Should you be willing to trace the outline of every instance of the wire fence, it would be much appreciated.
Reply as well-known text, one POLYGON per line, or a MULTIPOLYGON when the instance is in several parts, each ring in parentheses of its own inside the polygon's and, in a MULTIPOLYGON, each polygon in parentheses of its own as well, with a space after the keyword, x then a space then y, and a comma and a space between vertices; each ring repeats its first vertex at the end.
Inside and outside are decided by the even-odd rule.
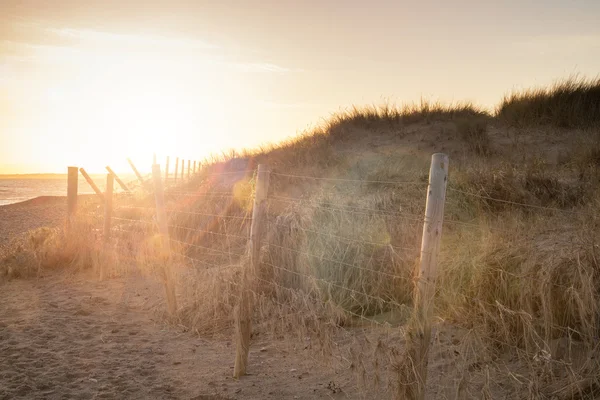
MULTIPOLYGON (((358 186, 374 185, 401 187, 407 186, 425 188, 428 183, 421 180, 403 181, 336 178, 272 172, 271 176, 275 179, 318 182, 322 200, 309 195, 302 197, 286 196, 270 193, 268 197, 269 209, 279 211, 268 211, 266 236, 271 238, 260 243, 265 251, 294 262, 290 265, 283 266, 266 261, 262 262, 270 268, 324 285, 329 293, 334 288, 349 294, 372 300, 382 305, 405 306, 397 301, 377 296, 371 292, 317 276, 320 264, 336 265, 351 277, 353 273, 367 273, 395 281, 414 282, 414 277, 405 270, 401 273, 381 268, 374 259, 374 253, 386 249, 391 257, 406 256, 412 260, 425 254, 415 239, 412 246, 396 241, 387 232, 383 241, 353 232, 347 233, 342 226, 329 226, 325 229, 319 228, 319 223, 304 224, 286 220, 281 217, 294 214, 336 213, 352 223, 362 217, 405 221, 409 224, 402 233, 404 237, 418 238, 422 237, 422 226, 427 220, 423 214, 406 211, 401 206, 395 209, 385 206, 359 205, 356 201, 348 202, 336 201, 323 194, 324 188, 341 182, 358 186), (310 246, 299 247, 271 241, 279 232, 302 232, 297 236, 317 242, 321 241, 332 248, 319 247, 319 252, 310 251, 310 246), (310 265, 313 270, 308 273, 295 270, 296 266, 301 264, 310 265), (365 254, 364 249, 371 249, 371 254, 365 254)), ((165 196, 167 200, 168 229, 173 252, 192 267, 218 268, 226 257, 227 262, 246 258, 249 238, 249 225, 252 221, 250 210, 240 214, 239 207, 233 214, 223 210, 227 207, 209 209, 198 205, 208 203, 231 204, 241 199, 230 190, 200 189, 193 191, 184 190, 181 185, 188 181, 187 176, 177 178, 167 178, 165 196), (234 221, 233 231, 227 230, 227 221, 234 221), (241 225, 245 230, 240 233, 241 225)), ((112 230, 116 233, 138 233, 157 234, 156 206, 151 201, 154 193, 150 192, 145 205, 124 201, 114 210, 112 230)), ((517 208, 528 208, 572 215, 582 214, 575 211, 510 201, 454 188, 450 185, 447 189, 449 202, 453 200, 452 194, 459 194, 477 199, 505 204, 517 208)), ((447 218, 443 221, 445 225, 509 234, 514 231, 491 225, 447 218)), ((255 169, 205 174, 192 174, 191 178, 201 176, 206 179, 232 176, 250 179, 255 175, 255 169)), ((152 182, 152 174, 143 176, 146 186, 139 180, 128 182, 127 186, 136 190, 147 190, 147 183, 152 182)), ((369 317, 351 310, 345 310, 351 314, 359 314, 362 320, 369 317)), ((253 199, 251 193, 244 200, 250 203, 253 199)), ((270 284, 283 286, 273 280, 270 284)), ((421 203, 425 203, 425 191, 421 203)), ((528 277, 519 275, 520 280, 528 277)), ((565 285, 555 284, 564 289, 565 285)))
MULTIPOLYGON (((422 246, 423 227, 436 221, 424 215, 428 183, 421 180, 407 181, 352 179, 271 172, 274 189, 266 195, 263 227, 259 236, 252 237, 254 203, 259 196, 253 191, 236 193, 235 187, 240 181, 255 184, 257 170, 241 170, 192 175, 199 183, 190 190, 187 179, 167 180, 164 194, 169 248, 172 261, 180 267, 200 271, 248 270, 252 257, 252 245, 257 246, 260 259, 252 272, 253 283, 249 286, 240 275, 225 277, 226 282, 240 290, 231 294, 235 301, 242 299, 244 290, 252 294, 255 303, 269 303, 279 308, 280 314, 273 318, 294 318, 310 312, 312 306, 332 305, 347 318, 378 328, 395 326, 398 321, 388 316, 396 312, 404 315, 408 307, 412 307, 414 287, 419 279, 414 270, 420 259, 435 254, 422 246), (423 193, 419 198, 405 199, 401 190, 383 199, 372 196, 367 189, 378 185, 385 187, 410 187, 423 193), (315 191, 292 196, 286 187, 296 187, 299 181, 314 183, 315 191), (338 183, 355 186, 357 196, 336 193, 338 183), (298 307, 290 303, 291 298, 298 302, 298 307)), ((161 236, 155 192, 140 184, 139 190, 146 190, 146 197, 121 199, 113 209, 111 238, 114 249, 132 264, 140 262, 135 246, 156 246, 152 239, 161 236)), ((515 209, 527 209, 569 216, 573 224, 581 223, 572 216, 588 216, 585 212, 511 201, 456 188, 449 183, 445 192, 447 204, 459 204, 464 197, 489 202, 496 202, 515 209)), ((509 238, 515 235, 515 229, 497 223, 492 219, 462 219, 447 211, 443 217, 444 228, 477 235, 489 233, 509 238)), ((532 271, 525 273, 502 268, 499 264, 497 271, 500 277, 510 277, 511 281, 539 285, 542 278, 545 287, 568 294, 576 289, 572 282, 532 271)), ((486 294, 462 293, 464 300, 486 308, 509 314, 502 304, 490 301, 486 294)), ((339 324, 335 327, 352 334, 355 324, 339 324)), ((442 241, 441 254, 451 254, 453 250, 442 241)), ((492 339, 511 347, 519 347, 496 336, 492 339)), ((267 323, 265 314, 261 314, 259 323, 267 323)))

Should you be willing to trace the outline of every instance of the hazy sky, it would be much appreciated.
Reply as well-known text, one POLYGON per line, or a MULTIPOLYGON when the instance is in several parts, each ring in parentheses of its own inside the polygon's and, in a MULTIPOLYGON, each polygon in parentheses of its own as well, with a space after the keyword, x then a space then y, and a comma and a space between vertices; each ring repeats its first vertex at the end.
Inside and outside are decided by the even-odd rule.
POLYGON ((491 109, 508 90, 546 84, 574 73, 595 77, 600 71, 600 1, 474 1, 404 1, 308 0, 250 1, 0 0, 0 172, 63 172, 69 164, 99 171, 107 164, 125 169, 125 157, 130 156, 147 170, 153 153, 198 159, 210 152, 233 147, 254 146, 292 136, 337 110, 356 104, 373 104, 386 99, 400 103, 424 99, 448 101, 471 100, 491 109))

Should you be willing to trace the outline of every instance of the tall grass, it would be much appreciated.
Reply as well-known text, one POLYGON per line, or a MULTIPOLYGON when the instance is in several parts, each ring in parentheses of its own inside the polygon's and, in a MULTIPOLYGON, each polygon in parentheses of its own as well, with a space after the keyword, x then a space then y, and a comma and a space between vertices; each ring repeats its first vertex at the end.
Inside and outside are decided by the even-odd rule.
POLYGON ((547 88, 531 89, 512 93, 504 97, 497 109, 496 117, 512 125, 521 126, 552 125, 563 128, 577 128, 598 127, 600 123, 600 78, 590 79, 573 77, 560 81, 547 88))
MULTIPOLYGON (((587 379, 598 380, 597 346, 600 306, 599 223, 596 210, 600 207, 598 140, 589 131, 575 130, 564 161, 552 164, 528 148, 510 148, 515 163, 501 157, 507 145, 491 132, 504 121, 512 125, 550 124, 563 127, 591 127, 600 119, 599 80, 568 80, 548 89, 528 91, 504 98, 495 119, 471 104, 452 106, 424 103, 406 107, 383 106, 352 109, 335 115, 314 131, 280 144, 239 154, 229 153, 203 166, 199 174, 167 195, 171 238, 189 245, 172 244, 173 266, 180 273, 178 323, 204 335, 229 334, 233 323, 233 309, 239 300, 241 275, 248 262, 246 250, 254 182, 252 171, 260 162, 272 168, 267 227, 261 250, 261 263, 254 281, 256 335, 294 336, 294 343, 305 343, 307 338, 326 355, 348 361, 358 372, 378 379, 365 360, 387 370, 393 386, 411 385, 402 341, 388 331, 383 339, 372 339, 370 332, 380 333, 377 327, 358 336, 357 327, 373 326, 364 319, 389 326, 405 322, 412 304, 413 274, 418 259, 428 166, 421 154, 409 154, 394 141, 408 134, 400 128, 413 123, 420 135, 433 137, 446 129, 455 129, 458 144, 466 149, 467 157, 452 158, 441 254, 436 318, 467 332, 456 339, 464 349, 477 347, 464 360, 461 382, 489 399, 493 378, 510 382, 497 391, 507 397, 548 398, 547 382, 561 383, 565 387, 587 379), (384 135, 384 147, 364 148, 360 139, 367 135, 384 135), (590 356, 567 357, 556 348, 566 342, 570 348, 583 348, 590 356), (351 354, 341 354, 340 337, 356 340, 344 348, 351 354), (347 179, 331 182, 309 177, 347 179), (411 183, 396 186, 389 181, 411 183)), ((158 273, 162 267, 153 250, 157 247, 155 231, 138 229, 133 222, 122 235, 114 235, 113 244, 129 249, 128 258, 138 266, 158 273)), ((94 253, 91 231, 67 243, 56 233, 33 234, 24 253, 32 257, 19 265, 35 265, 36 256, 48 266, 59 264, 51 249, 73 246, 83 254, 94 253)), ((130 210, 118 215, 135 220, 152 221, 152 212, 130 210)), ((136 204, 151 207, 151 199, 139 198, 136 204)), ((68 260, 74 260, 79 252, 67 250, 68 260)))

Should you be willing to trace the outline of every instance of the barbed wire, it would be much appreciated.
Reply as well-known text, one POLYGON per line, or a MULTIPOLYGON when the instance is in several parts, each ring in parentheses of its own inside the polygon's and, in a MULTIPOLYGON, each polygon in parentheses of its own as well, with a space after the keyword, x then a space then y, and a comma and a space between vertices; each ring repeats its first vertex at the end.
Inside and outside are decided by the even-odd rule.
POLYGON ((392 181, 370 180, 353 179, 339 178, 331 178, 310 176, 289 174, 285 174, 281 173, 271 172, 271 175, 293 178, 304 179, 322 180, 327 181, 345 182, 364 183, 381 184, 404 185, 427 185, 427 182, 415 181, 392 181))
POLYGON ((221 215, 216 214, 200 213, 196 212, 182 211, 170 209, 166 209, 165 211, 174 214, 183 214, 194 215, 211 217, 218 218, 229 219, 233 219, 250 220, 251 218, 252 217, 245 216, 221 215))
POLYGON ((368 241, 360 239, 354 239, 333 234, 325 232, 310 229, 297 226, 290 226, 282 223, 272 222, 271 224, 284 227, 291 229, 298 229, 303 231, 317 234, 323 236, 329 237, 340 240, 344 240, 346 241, 360 243, 377 246, 389 246, 395 249, 408 250, 415 250, 419 251, 419 249, 417 248, 404 247, 393 245, 390 243, 378 242, 368 241))
POLYGON ((238 197, 229 192, 208 192, 204 193, 186 192, 166 192, 164 196, 181 197, 209 197, 228 198, 234 198, 238 197))
POLYGON ((148 207, 136 206, 122 205, 117 208, 117 210, 120 209, 130 209, 139 210, 150 211, 153 213, 155 213, 156 209, 155 207, 148 207))
MULTIPOLYGON (((321 259, 321 260, 335 263, 357 269, 371 272, 379 274, 393 278, 398 279, 410 281, 411 279, 394 274, 369 268, 363 267, 353 264, 347 263, 342 261, 336 260, 306 252, 274 244, 275 243, 266 243, 266 245, 294 252, 298 254, 321 259)), ((428 254, 427 252, 423 252, 423 254, 428 254)))
POLYGON ((580 215, 584 215, 583 213, 575 211, 561 209, 553 207, 542 206, 525 203, 499 199, 488 196, 461 190, 450 187, 448 187, 447 190, 467 195, 473 197, 479 198, 492 201, 508 204, 519 206, 532 208, 550 211, 560 212, 570 214, 580 215))
POLYGON ((232 255, 240 257, 244 257, 245 255, 246 254, 235 253, 230 251, 226 251, 209 247, 191 243, 180 241, 176 239, 170 238, 171 241, 184 245, 209 251, 213 251, 219 253, 231 256, 232 255))
POLYGON ((390 217, 394 217, 410 221, 423 222, 423 216, 408 213, 404 214, 402 213, 386 212, 382 210, 370 209, 366 208, 360 209, 359 208, 353 209, 348 209, 330 206, 319 205, 315 203, 303 204, 302 201, 297 201, 296 204, 300 204, 308 207, 317 208, 328 211, 335 211, 351 213, 356 215, 373 216, 390 217))
MULTIPOLYGON (((361 211, 384 212, 388 211, 374 208, 357 206, 347 205, 339 205, 335 203, 318 201, 315 201, 307 199, 298 199, 287 197, 270 195, 269 198, 278 201, 282 201, 286 202, 295 203, 306 204, 304 203, 312 204, 323 207, 328 207, 351 211, 354 210, 361 211)), ((407 213, 403 213, 407 215, 419 217, 419 215, 407 213)))
POLYGON ((221 265, 212 263, 192 257, 189 256, 183 253, 172 250, 173 253, 179 256, 181 256, 191 261, 194 267, 195 267, 196 262, 197 263, 209 266, 209 268, 204 268, 203 271, 211 270, 216 269, 223 270, 235 267, 239 267, 235 265, 225 266, 221 265))
POLYGON ((130 222, 131 223, 142 223, 148 225, 155 225, 155 222, 153 221, 140 220, 117 217, 114 216, 110 218, 113 220, 130 222))
POLYGON ((245 239, 249 239, 249 236, 244 236, 226 233, 215 232, 211 231, 192 228, 174 225, 168 225, 168 227, 176 229, 180 229, 197 232, 204 233, 221 236, 227 237, 231 237, 245 239))

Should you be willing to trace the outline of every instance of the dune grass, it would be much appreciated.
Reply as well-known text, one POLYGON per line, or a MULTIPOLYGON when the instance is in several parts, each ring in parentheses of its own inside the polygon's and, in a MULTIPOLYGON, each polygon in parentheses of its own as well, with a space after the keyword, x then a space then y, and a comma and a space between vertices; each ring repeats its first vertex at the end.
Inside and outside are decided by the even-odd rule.
POLYGON ((499 105, 496 114, 499 119, 509 124, 519 126, 529 126, 552 125, 563 128, 579 128, 598 127, 600 123, 600 78, 586 79, 575 76, 559 81, 547 88, 541 88, 518 91, 505 96, 499 105))
MULTIPOLYGON (((595 127, 600 115, 599 80, 568 80, 547 89, 526 91, 505 97, 494 117, 470 104, 450 106, 424 103, 406 107, 383 106, 352 109, 335 115, 315 130, 287 142, 242 153, 226 154, 203 165, 200 173, 167 195, 172 239, 172 264, 181 274, 177 323, 203 335, 230 334, 233 321, 233 310, 239 299, 241 275, 248 262, 246 250, 254 184, 252 170, 261 162, 272 170, 268 220, 259 266, 252 288, 256 306, 255 332, 302 341, 313 336, 313 345, 331 358, 341 350, 335 343, 341 332, 352 332, 356 326, 398 325, 407 321, 412 305, 414 270, 418 263, 429 154, 405 152, 400 141, 409 134, 403 128, 411 124, 415 135, 437 138, 435 143, 454 143, 462 152, 451 160, 437 297, 436 319, 468 331, 460 340, 466 348, 478 342, 478 367, 466 366, 463 378, 489 399, 491 376, 511 383, 496 389, 506 397, 544 398, 553 384, 569 385, 586 380, 598 381, 597 338, 600 331, 600 222, 596 213, 600 205, 600 144, 595 127), (489 132, 504 129, 506 125, 581 128, 551 133, 569 135, 573 139, 563 151, 569 156, 552 163, 532 148, 511 146, 489 132), (588 358, 570 359, 556 349, 563 342, 572 347, 584 348, 588 358), (360 141, 367 136, 385 136, 385 145, 366 147, 360 141), (342 179, 334 182, 310 177, 342 179)), ((351 347, 347 356, 362 373, 380 379, 363 362, 367 359, 387 368, 392 387, 410 383, 401 342, 374 341, 351 347)), ((133 263, 159 276, 161 267, 154 251, 157 233, 141 229, 132 237, 133 224, 114 238, 114 244, 127 247, 133 263)), ((86 234, 69 243, 48 232, 41 235, 52 239, 30 239, 25 253, 35 257, 19 264, 46 267, 59 264, 50 249, 75 246, 84 253, 91 252, 86 234), (47 264, 32 263, 36 256, 47 264)), ((126 211, 118 215, 138 221, 152 221, 152 212, 126 211)), ((152 208, 152 199, 139 198, 136 205, 152 208)), ((74 252, 67 250, 68 260, 75 260, 74 252)))

